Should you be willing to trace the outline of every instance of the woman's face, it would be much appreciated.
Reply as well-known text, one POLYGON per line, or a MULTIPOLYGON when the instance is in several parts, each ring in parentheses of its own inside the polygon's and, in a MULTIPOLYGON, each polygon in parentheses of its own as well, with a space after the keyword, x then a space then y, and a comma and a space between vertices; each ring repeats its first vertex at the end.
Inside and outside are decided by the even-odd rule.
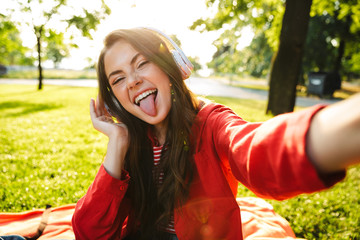
POLYGON ((166 73, 162 71, 159 67, 152 62, 148 61, 144 56, 133 48, 130 44, 122 40, 114 44, 106 53, 104 57, 105 72, 111 87, 115 96, 123 107, 130 113, 140 119, 150 124, 161 126, 164 124, 171 107, 171 99, 170 80, 166 73))

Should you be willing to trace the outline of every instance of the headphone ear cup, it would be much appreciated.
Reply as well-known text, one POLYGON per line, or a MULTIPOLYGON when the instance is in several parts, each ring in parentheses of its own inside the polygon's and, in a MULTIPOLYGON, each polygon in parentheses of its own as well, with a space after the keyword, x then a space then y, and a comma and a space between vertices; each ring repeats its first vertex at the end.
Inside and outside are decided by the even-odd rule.
POLYGON ((192 68, 192 64, 190 67, 187 63, 182 57, 177 50, 171 50, 172 56, 181 72, 182 78, 184 80, 188 78, 191 74, 192 68))
POLYGON ((170 51, 172 54, 173 58, 181 72, 183 81, 184 80, 188 78, 189 78, 194 67, 190 60, 189 60, 183 52, 173 40, 168 36, 164 33, 157 29, 148 27, 144 27, 144 28, 152 31, 157 34, 166 42, 167 46, 170 45, 170 51))

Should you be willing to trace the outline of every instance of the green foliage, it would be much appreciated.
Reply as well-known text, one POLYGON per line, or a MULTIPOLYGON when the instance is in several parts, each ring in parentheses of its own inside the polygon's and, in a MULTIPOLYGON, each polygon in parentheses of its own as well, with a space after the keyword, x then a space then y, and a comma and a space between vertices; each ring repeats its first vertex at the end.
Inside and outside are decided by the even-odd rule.
POLYGON ((218 50, 213 56, 212 61, 208 63, 208 67, 214 69, 215 72, 224 74, 229 73, 239 75, 249 75, 255 77, 266 77, 270 68, 270 65, 273 52, 263 32, 258 33, 253 39, 250 45, 242 49, 238 50, 238 39, 240 32, 236 30, 238 28, 233 28, 224 31, 224 32, 214 43, 218 50))
POLYGON ((198 70, 202 69, 202 67, 200 63, 199 62, 199 57, 194 57, 196 58, 192 57, 188 57, 188 58, 193 65, 194 67, 193 72, 197 72, 198 70))
POLYGON ((92 31, 95 30, 100 21, 110 14, 110 10, 103 0, 93 1, 91 5, 99 3, 98 8, 92 9, 88 6, 82 6, 77 3, 76 0, 69 1, 61 0, 53 0, 49 1, 35 0, 29 1, 17 0, 14 9, 9 9, 8 13, 11 16, 22 15, 25 20, 16 23, 18 26, 32 28, 38 43, 41 47, 37 49, 37 54, 42 57, 45 56, 57 65, 63 58, 69 56, 70 49, 77 46, 74 42, 74 37, 80 35, 88 38, 92 38, 92 31), (70 37, 66 39, 64 33, 67 32, 70 37))
POLYGON ((345 56, 342 63, 343 65, 344 73, 348 75, 348 80, 351 80, 351 75, 356 75, 359 79, 360 75, 360 43, 358 42, 352 42, 347 44, 347 48, 345 50, 345 56))
POLYGON ((220 38, 213 43, 218 50, 213 56, 213 59, 208 65, 209 68, 213 68, 215 72, 220 73, 231 73, 236 74, 240 72, 239 66, 241 60, 240 55, 236 54, 237 50, 236 50, 238 43, 237 41, 239 33, 234 32, 235 28, 233 29, 228 29, 224 31, 220 38))
POLYGON ((272 15, 270 15, 268 19, 272 21, 268 23, 264 23, 269 27, 264 32, 267 39, 267 41, 273 52, 276 52, 278 49, 280 38, 280 34, 282 27, 283 16, 285 11, 285 4, 281 4, 277 5, 276 10, 272 10, 272 15))
POLYGON ((337 28, 335 20, 332 16, 327 14, 319 16, 317 15, 310 19, 309 24, 308 33, 305 46, 303 58, 303 70, 306 74, 311 71, 332 71, 337 53, 336 49, 331 42, 334 38, 335 33, 337 28))
POLYGON ((342 74, 349 74, 359 72, 360 65, 358 60, 360 53, 360 23, 359 19, 360 9, 360 2, 351 0, 338 2, 337 0, 325 1, 314 0, 312 5, 311 16, 304 57, 304 71, 317 70, 330 71, 337 70, 336 62, 340 62, 341 66, 340 70, 342 74), (342 46, 344 46, 344 50, 342 50, 342 46))
POLYGON ((269 44, 268 43, 267 39, 263 33, 261 33, 255 36, 250 45, 240 52, 243 60, 243 68, 245 69, 245 73, 255 77, 266 77, 269 73, 271 61, 272 57, 274 53, 269 44))
POLYGON ((265 32, 270 45, 276 51, 281 26, 281 22, 284 9, 284 0, 265 0, 261 1, 245 0, 234 0, 236 1, 224 0, 216 1, 217 5, 215 5, 215 0, 207 0, 206 2, 208 7, 216 8, 217 10, 216 14, 211 18, 203 19, 201 18, 195 21, 190 28, 191 30, 208 31, 217 30, 222 28, 226 28, 228 24, 233 30, 240 31, 244 26, 249 26, 257 33, 265 32))
POLYGON ((195 29, 200 28, 207 31, 216 30, 222 28, 226 24, 231 24, 235 21, 238 21, 242 26, 251 25, 255 29, 258 27, 263 28, 266 24, 274 19, 276 13, 281 5, 283 1, 275 0, 265 0, 261 1, 245 0, 220 0, 222 1, 207 0, 206 3, 209 8, 216 8, 217 10, 216 14, 211 18, 203 19, 199 19, 192 24, 191 29, 195 29))
POLYGON ((34 59, 25 55, 31 49, 25 48, 27 47, 22 46, 22 41, 20 38, 20 33, 13 22, 9 18, 4 15, 0 14, 0 63, 7 65, 30 65, 34 63, 34 59))
POLYGON ((85 16, 84 17, 80 15, 80 16, 77 15, 72 17, 71 19, 67 20, 69 26, 74 26, 82 32, 82 35, 91 39, 92 39, 91 33, 91 30, 95 30, 97 25, 100 23, 101 18, 97 16, 101 16, 101 12, 97 11, 94 11, 94 13, 92 13, 85 9, 83 9, 84 14, 85 16))
POLYGON ((216 8, 218 13, 212 18, 196 20, 190 28, 194 30, 207 31, 217 30, 222 28, 223 32, 219 38, 214 43, 218 50, 214 55, 212 60, 208 65, 209 68, 213 68, 215 72, 220 73, 243 74, 248 74, 257 77, 265 77, 268 73, 271 57, 278 44, 278 40, 281 24, 281 18, 283 10, 283 1, 277 0, 255 1, 250 0, 244 1, 231 1, 225 0, 217 2, 210 0, 207 3, 208 7, 216 8), (242 50, 238 50, 238 40, 241 36, 241 29, 246 26, 250 26, 255 33, 255 38, 252 42, 250 47, 242 50))
MULTIPOLYGON (((279 39, 285 7, 285 0, 267 0, 263 1, 243 0, 222 0, 218 1, 212 0, 206 0, 207 7, 213 9, 216 13, 211 17, 198 19, 192 24, 191 29, 201 31, 210 31, 222 29, 223 33, 214 43, 218 50, 212 61, 208 66, 214 68, 215 72, 240 74, 245 73, 255 76, 265 76, 269 70, 270 62, 263 63, 271 59, 272 52, 276 52, 279 44, 279 39), (255 33, 255 36, 261 38, 256 41, 254 40, 250 47, 240 52, 234 51, 236 48, 234 40, 228 41, 230 39, 228 31, 235 35, 231 38, 238 38, 237 32, 241 31, 244 26, 250 26, 255 33), (259 45, 263 38, 265 38, 270 49, 263 49, 261 53, 264 56, 259 56, 259 45), (240 56, 229 56, 233 54, 240 56)), ((360 66, 359 62, 360 54, 360 2, 355 0, 340 1, 336 0, 324 1, 318 0, 314 0, 311 9, 311 17, 306 43, 303 64, 303 72, 322 70, 327 71, 332 71, 337 68, 336 63, 340 61, 342 68, 342 74, 348 75, 348 78, 359 72, 360 66), (343 56, 339 48, 340 41, 345 42, 345 48, 343 56)))
POLYGON ((64 33, 57 33, 54 31, 50 29, 47 36, 46 36, 45 40, 47 43, 46 49, 47 48, 46 54, 46 58, 50 60, 54 63, 55 67, 56 69, 60 63, 61 63, 62 59, 68 56, 69 56, 70 51, 68 46, 64 42, 64 33))

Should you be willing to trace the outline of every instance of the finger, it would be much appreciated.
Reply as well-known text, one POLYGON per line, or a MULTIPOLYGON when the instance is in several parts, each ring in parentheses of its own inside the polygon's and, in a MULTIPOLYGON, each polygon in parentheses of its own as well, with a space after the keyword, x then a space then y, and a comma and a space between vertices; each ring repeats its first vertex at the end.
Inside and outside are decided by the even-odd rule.
POLYGON ((102 106, 100 99, 99 94, 97 97, 96 104, 96 108, 97 116, 101 116, 104 115, 103 108, 102 110, 101 104, 102 106))
POLYGON ((90 116, 92 121, 94 121, 97 117, 97 115, 95 107, 95 101, 96 100, 92 99, 90 101, 90 116))

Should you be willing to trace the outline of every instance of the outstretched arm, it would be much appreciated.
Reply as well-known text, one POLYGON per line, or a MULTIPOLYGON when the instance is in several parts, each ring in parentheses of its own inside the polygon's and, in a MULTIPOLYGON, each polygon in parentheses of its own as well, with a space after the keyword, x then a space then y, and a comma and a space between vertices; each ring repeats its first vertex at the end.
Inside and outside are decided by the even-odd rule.
POLYGON ((307 153, 320 172, 327 173, 339 171, 355 164, 360 163, 360 93, 350 98, 329 106, 321 110, 313 117, 307 137, 307 153))

